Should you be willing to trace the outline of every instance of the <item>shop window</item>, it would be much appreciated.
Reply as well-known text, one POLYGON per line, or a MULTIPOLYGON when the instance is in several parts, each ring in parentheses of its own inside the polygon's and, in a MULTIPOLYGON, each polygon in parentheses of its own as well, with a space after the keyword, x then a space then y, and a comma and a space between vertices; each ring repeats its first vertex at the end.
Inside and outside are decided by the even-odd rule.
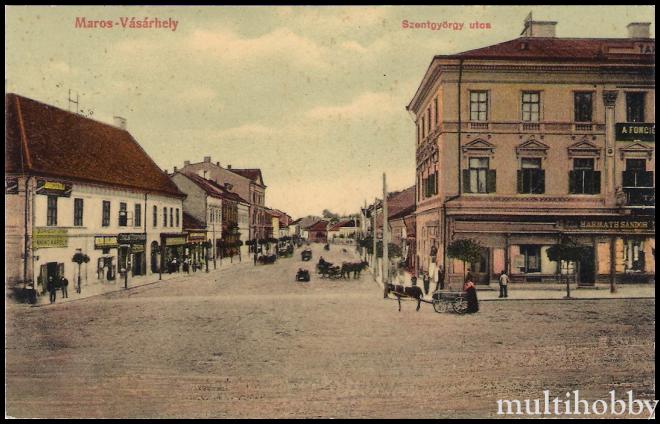
POLYGON ((489 158, 470 158, 468 162, 469 169, 463 170, 463 184, 464 192, 469 193, 494 193, 496 190, 496 171, 489 169, 489 158))
POLYGON ((591 92, 579 92, 574 94, 574 118, 575 122, 592 122, 592 117, 593 107, 592 94, 591 92))
POLYGON ((127 226, 127 204, 123 202, 120 202, 119 213, 118 220, 118 224, 120 227, 123 226, 127 226))
POLYGON ((470 121, 479 121, 483 122, 488 120, 488 91, 470 91, 470 121))
POLYGON ((541 247, 537 245, 521 245, 520 248, 520 252, 524 259, 524 272, 528 273, 541 272, 541 247))
POLYGON ((83 199, 79 198, 75 198, 74 201, 74 226, 83 226, 83 199))
POLYGON ((57 226, 57 204, 58 200, 57 196, 48 196, 47 201, 47 226, 57 226))
POLYGON ((600 171, 594 171, 594 158, 575 158, 573 164, 573 170, 569 172, 569 193, 574 194, 600 194, 600 185, 601 178, 600 171))
POLYGON ((134 217, 134 226, 139 227, 141 226, 141 204, 135 204, 134 217))
POLYGON ((518 193, 525 194, 543 194, 545 191, 545 171, 541 167, 541 158, 521 158, 521 169, 519 169, 517 173, 518 193))
POLYGON ((644 122, 645 96, 645 92, 630 92, 626 94, 626 106, 627 122, 644 122))
POLYGON ((103 201, 102 206, 102 227, 106 227, 110 226, 111 206, 111 205, 110 201, 103 201))
POLYGON ((645 258, 643 242, 642 240, 629 239, 631 240, 626 240, 625 245, 624 256, 625 268, 627 272, 643 272, 645 269, 645 258))
POLYGON ((540 119, 540 92, 522 92, 522 120, 525 122, 538 122, 540 119))

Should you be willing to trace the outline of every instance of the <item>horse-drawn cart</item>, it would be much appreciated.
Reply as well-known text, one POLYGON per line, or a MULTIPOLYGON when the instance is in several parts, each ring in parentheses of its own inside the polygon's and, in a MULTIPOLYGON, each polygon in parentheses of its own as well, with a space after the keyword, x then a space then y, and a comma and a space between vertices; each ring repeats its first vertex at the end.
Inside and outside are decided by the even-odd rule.
POLYGON ((312 253, 311 249, 306 249, 301 252, 301 257, 302 261, 308 261, 312 259, 312 253))
POLYGON ((453 311, 459 314, 464 314, 467 310, 467 300, 464 292, 438 290, 432 294, 432 302, 435 311, 439 313, 453 311))

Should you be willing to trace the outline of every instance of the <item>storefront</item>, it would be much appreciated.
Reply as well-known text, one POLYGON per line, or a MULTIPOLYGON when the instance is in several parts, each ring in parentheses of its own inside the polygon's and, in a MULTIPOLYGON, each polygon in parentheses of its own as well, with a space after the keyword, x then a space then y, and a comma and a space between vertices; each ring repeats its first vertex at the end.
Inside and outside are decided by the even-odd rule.
MULTIPOLYGON (((146 234, 142 233, 122 233, 117 235, 117 240, 122 249, 120 249, 120 263, 125 264, 124 260, 128 259, 128 267, 131 271, 133 276, 146 274, 146 256, 145 252, 146 242, 146 234)), ((121 265, 124 267, 127 265, 121 265)))
POLYGON ((119 253, 120 253, 117 235, 97 235, 94 239, 94 246, 95 250, 102 250, 97 260, 97 268, 96 266, 97 279, 103 281, 114 281, 116 277, 118 263, 124 263, 119 261, 119 253))
POLYGON ((34 228, 32 242, 33 249, 37 252, 35 260, 41 258, 42 260, 38 265, 37 285, 36 290, 42 294, 46 293, 47 283, 50 277, 55 281, 64 276, 65 268, 64 258, 60 252, 65 252, 68 245, 68 233, 66 229, 52 228, 34 228), (47 252, 40 249, 49 249, 47 252))
POLYGON ((170 234, 161 234, 161 246, 163 246, 163 256, 161 262, 162 270, 171 273, 181 271, 181 264, 184 258, 187 241, 187 233, 172 233, 170 234))
POLYGON ((186 255, 189 259, 194 270, 201 269, 205 261, 205 247, 206 233, 203 231, 188 231, 187 236, 186 255))

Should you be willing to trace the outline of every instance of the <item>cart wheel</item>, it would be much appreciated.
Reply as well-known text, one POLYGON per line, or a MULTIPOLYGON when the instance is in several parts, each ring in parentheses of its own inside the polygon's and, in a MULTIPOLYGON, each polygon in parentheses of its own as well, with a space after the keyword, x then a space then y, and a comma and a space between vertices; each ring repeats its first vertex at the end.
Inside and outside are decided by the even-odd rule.
POLYGON ((457 298, 452 304, 454 311, 459 314, 464 314, 467 310, 467 302, 465 299, 461 298, 457 298))
POLYGON ((448 307, 447 303, 441 300, 434 300, 433 303, 433 307, 436 312, 439 313, 447 312, 448 308, 448 307))

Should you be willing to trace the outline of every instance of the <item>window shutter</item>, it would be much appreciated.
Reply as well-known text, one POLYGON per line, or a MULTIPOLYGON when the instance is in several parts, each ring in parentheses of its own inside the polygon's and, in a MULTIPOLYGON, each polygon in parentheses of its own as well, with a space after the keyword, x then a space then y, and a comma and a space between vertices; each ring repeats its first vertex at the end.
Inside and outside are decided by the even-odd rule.
POLYGON ((635 185, 635 171, 623 171, 622 176, 622 183, 623 187, 634 187, 635 185))
POLYGON ((577 193, 576 180, 577 180, 576 176, 576 172, 575 170, 571 170, 570 172, 569 170, 569 194, 575 194, 577 193))
POLYGON ((470 182, 470 170, 464 168, 463 173, 463 192, 466 193, 470 193, 472 192, 470 182))
POLYGON ((495 193, 496 191, 496 170, 488 170, 487 177, 487 193, 495 193))
POLYGON ((653 175, 653 171, 644 171, 646 172, 641 172, 639 173, 638 182, 639 182, 638 186, 645 187, 654 187, 653 175))
POLYGON ((537 171, 537 184, 535 192, 538 194, 542 194, 545 193, 545 170, 541 169, 537 171))
POLYGON ((523 171, 521 170, 517 170, 517 191, 518 193, 522 193, 524 192, 523 181, 523 171))
POLYGON ((434 192, 437 196, 438 192, 438 174, 437 171, 434 175, 435 178, 434 179, 435 183, 434 181, 435 190, 434 192))
POLYGON ((601 172, 599 171, 593 171, 593 190, 591 194, 600 194, 601 190, 601 172))

